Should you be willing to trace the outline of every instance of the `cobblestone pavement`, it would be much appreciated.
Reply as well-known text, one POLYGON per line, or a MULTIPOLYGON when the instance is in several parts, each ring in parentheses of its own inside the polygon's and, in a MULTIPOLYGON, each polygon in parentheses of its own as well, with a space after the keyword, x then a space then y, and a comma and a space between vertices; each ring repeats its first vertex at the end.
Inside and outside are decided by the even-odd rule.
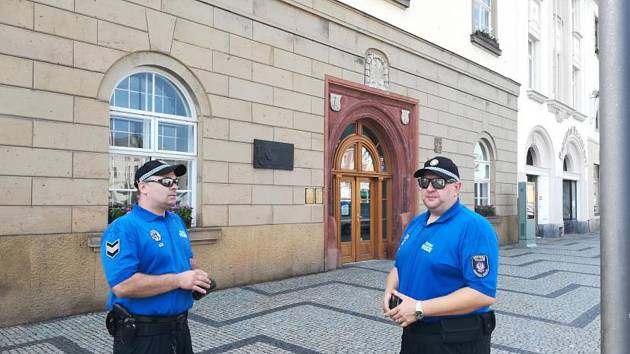
MULTIPOLYGON (((392 261, 368 261, 349 265, 339 270, 243 287, 220 290, 196 303, 189 315, 195 353, 398 353, 401 330, 381 314, 380 305, 386 274, 392 265, 392 261)), ((493 336, 492 353, 599 353, 600 344, 599 257, 599 234, 569 235, 559 239, 538 239, 538 248, 505 247, 501 249, 498 300, 494 307, 498 324, 493 336)), ((101 312, 0 329, 0 353, 110 353, 112 341, 104 329, 105 313, 101 312)))

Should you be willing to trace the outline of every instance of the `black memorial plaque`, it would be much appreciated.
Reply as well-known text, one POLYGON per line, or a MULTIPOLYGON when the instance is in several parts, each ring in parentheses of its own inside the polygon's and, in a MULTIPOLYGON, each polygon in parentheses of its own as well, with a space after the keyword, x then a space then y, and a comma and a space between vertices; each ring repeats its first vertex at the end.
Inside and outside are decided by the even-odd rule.
POLYGON ((254 153, 253 160, 254 168, 276 169, 287 170, 293 170, 294 158, 294 144, 284 143, 254 139, 254 153))

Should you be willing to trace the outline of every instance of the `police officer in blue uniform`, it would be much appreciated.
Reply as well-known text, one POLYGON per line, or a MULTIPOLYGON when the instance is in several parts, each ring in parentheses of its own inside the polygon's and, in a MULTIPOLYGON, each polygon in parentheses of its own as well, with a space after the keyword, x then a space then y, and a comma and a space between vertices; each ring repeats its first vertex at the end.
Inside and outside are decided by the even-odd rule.
POLYGON ((428 210, 419 215, 410 222, 402 236, 394 267, 387 277, 383 305, 383 312, 403 328, 401 353, 428 353, 432 354, 447 353, 490 353, 491 334, 495 326, 494 312, 488 308, 495 302, 498 264, 498 244, 495 231, 486 219, 462 205, 459 199, 461 183, 457 166, 449 158, 438 156, 425 162, 424 166, 413 174, 418 179, 422 200, 428 210))
POLYGON ((106 278, 111 287, 107 305, 110 310, 107 317, 107 329, 114 336, 113 353, 193 353, 186 313, 193 304, 192 291, 203 294, 213 285, 207 273, 195 265, 186 227, 178 215, 166 210, 175 205, 179 177, 186 173, 185 165, 170 165, 160 160, 150 160, 136 171, 134 183, 138 191, 138 201, 129 213, 115 220, 103 234, 100 254, 106 278))

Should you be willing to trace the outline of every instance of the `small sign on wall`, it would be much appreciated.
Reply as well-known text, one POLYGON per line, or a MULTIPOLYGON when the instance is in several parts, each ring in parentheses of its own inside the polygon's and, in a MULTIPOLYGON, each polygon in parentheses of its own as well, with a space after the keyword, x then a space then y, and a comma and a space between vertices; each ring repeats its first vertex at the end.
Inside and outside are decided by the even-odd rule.
POLYGON ((323 200, 323 195, 322 197, 323 192, 322 188, 305 188, 305 204, 322 204, 323 200))
POLYGON ((292 144, 254 139, 254 149, 253 164, 254 168, 276 169, 285 170, 293 170, 294 160, 294 145, 292 144))
POLYGON ((315 188, 305 188, 305 204, 314 204, 315 202, 315 188))

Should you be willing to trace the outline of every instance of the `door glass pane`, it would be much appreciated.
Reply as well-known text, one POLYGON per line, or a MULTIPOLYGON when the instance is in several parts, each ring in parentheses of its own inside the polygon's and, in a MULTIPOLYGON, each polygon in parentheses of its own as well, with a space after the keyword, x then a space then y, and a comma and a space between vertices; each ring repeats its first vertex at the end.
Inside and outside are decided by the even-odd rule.
POLYGON ((372 156, 364 145, 361 149, 362 155, 362 170, 365 171, 374 171, 374 162, 372 156))
POLYGON ((566 219, 571 219, 571 189, 570 191, 571 186, 570 181, 564 179, 563 184, 563 218, 566 219))
POLYGON ((351 144, 344 152, 341 160, 340 167, 342 169, 354 170, 355 166, 354 160, 355 156, 354 152, 355 150, 355 146, 351 144))
POLYGON ((340 238, 341 242, 350 242, 352 233, 352 212, 351 214, 352 206, 352 182, 340 181, 340 238))
POLYGON ((533 182, 528 182, 527 185, 527 218, 529 219, 533 219, 535 218, 536 208, 536 198, 535 183, 533 182))
POLYGON ((360 192, 360 234, 362 240, 366 241, 371 239, 371 202, 370 204, 371 197, 370 182, 368 181, 358 183, 360 186, 359 194, 360 192))
POLYGON ((381 222, 382 226, 382 239, 385 240, 388 238, 388 228, 389 230, 388 221, 388 187, 389 185, 387 181, 384 181, 382 185, 382 218, 381 222))

